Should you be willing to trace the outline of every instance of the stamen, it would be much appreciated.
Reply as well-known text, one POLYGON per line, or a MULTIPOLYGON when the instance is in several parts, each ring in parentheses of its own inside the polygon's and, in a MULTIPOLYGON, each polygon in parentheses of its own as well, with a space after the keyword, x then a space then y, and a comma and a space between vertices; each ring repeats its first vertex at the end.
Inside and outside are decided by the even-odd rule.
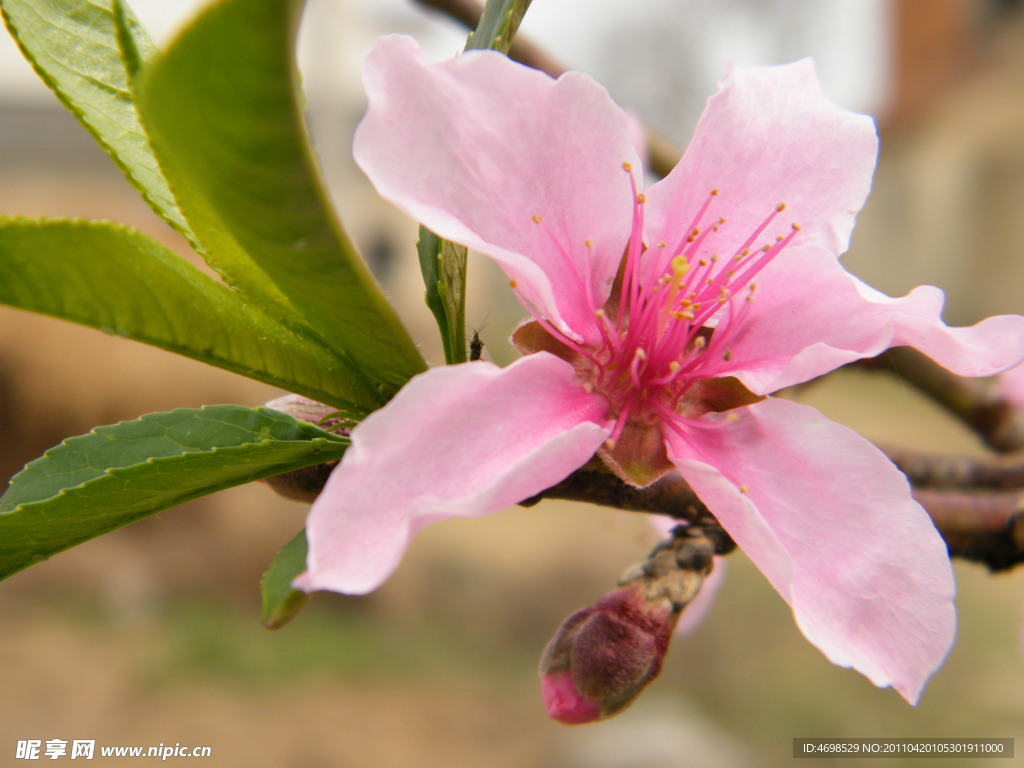
POLYGON ((678 361, 674 360, 668 364, 668 372, 659 377, 651 379, 647 382, 649 386, 655 386, 659 387, 670 383, 676 379, 681 370, 681 366, 678 361))
POLYGON ((653 401, 652 404, 655 409, 662 414, 663 418, 661 423, 671 429, 684 439, 688 441, 693 439, 693 434, 688 433, 679 422, 679 414, 657 401, 653 401))
POLYGON ((631 403, 626 403, 619 413, 617 419, 615 427, 612 433, 604 444, 605 448, 610 451, 614 449, 618 439, 621 435, 627 423, 631 408, 631 403))
MULTIPOLYGON (((634 201, 633 210, 632 229, 627 247, 626 260, 623 271, 624 277, 624 284, 620 290, 620 302, 618 322, 620 332, 627 317, 626 307, 627 295, 630 307, 635 307, 639 304, 640 288, 639 284, 640 272, 640 258, 642 250, 642 238, 644 218, 643 208, 633 175, 629 173, 631 191, 634 201)), ((623 163, 624 170, 631 170, 628 163, 623 163)))
POLYGON ((777 215, 785 209, 785 203, 779 203, 768 216, 754 231, 740 247, 736 252, 742 255, 746 255, 746 251, 771 223, 777 215))
POLYGON ((735 281, 739 286, 748 283, 790 243, 801 230, 798 225, 793 225, 790 232, 779 242, 762 256, 752 262, 749 266, 735 281))
MULTIPOLYGON (((713 199, 719 195, 719 188, 714 188, 709 194, 689 225, 684 231, 685 233, 676 247, 673 252, 677 254, 686 252, 685 246, 690 235, 694 230, 698 230, 702 219, 710 206, 713 199)), ((664 271, 664 264, 659 264, 658 272, 664 271)))
POLYGON ((603 342, 613 353, 618 354, 621 350, 621 341, 616 331, 611 325, 604 310, 599 309, 595 311, 595 315, 598 319, 598 327, 601 333, 603 342))
POLYGON ((639 347, 635 350, 630 367, 630 372, 633 383, 638 387, 643 387, 640 377, 641 373, 641 366, 645 366, 647 355, 643 348, 639 347))
POLYGON ((600 363, 591 351, 580 345, 546 319, 534 304, 519 290, 516 280, 510 280, 510 285, 516 296, 533 319, 551 336, 590 361, 596 367, 600 367, 600 363))
MULTIPOLYGON (((565 270, 571 277, 589 307, 595 307, 590 276, 590 259, 584 259, 582 266, 586 271, 586 275, 581 275, 577 264, 573 262, 569 254, 549 227, 545 224, 542 228, 562 262, 565 270)), ((540 215, 535 215, 531 218, 539 226, 543 220, 540 215)))

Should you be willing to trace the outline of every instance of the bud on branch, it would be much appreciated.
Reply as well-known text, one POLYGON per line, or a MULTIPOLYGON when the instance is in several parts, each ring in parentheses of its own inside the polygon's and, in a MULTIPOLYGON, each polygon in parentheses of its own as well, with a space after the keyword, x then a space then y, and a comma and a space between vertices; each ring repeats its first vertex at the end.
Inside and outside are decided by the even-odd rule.
POLYGON ((678 526, 671 537, 657 546, 645 561, 628 570, 619 581, 619 587, 588 607, 575 612, 563 623, 545 649, 540 666, 542 696, 549 716, 566 724, 581 724, 606 718, 626 708, 659 674, 673 633, 683 610, 696 596, 713 566, 713 555, 732 548, 732 542, 716 527, 678 526))

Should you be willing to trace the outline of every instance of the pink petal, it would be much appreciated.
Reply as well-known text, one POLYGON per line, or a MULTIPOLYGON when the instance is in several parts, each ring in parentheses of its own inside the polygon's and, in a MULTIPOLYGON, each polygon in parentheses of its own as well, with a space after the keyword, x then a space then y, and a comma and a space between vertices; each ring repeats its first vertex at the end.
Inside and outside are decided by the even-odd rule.
POLYGON ((550 718, 566 724, 583 724, 596 721, 603 717, 599 703, 580 694, 576 689, 569 670, 553 674, 542 674, 540 681, 541 695, 547 713, 550 718))
POLYGON ((999 315, 967 328, 949 327, 941 320, 943 292, 931 286, 920 286, 902 298, 890 298, 857 279, 820 248, 794 246, 783 251, 759 277, 756 294, 738 331, 728 341, 729 359, 708 360, 704 369, 708 375, 736 375, 755 393, 763 394, 815 378, 853 360, 875 356, 892 346, 911 345, 954 372, 964 376, 989 376, 1024 360, 1024 317, 999 315))
POLYGON ((411 38, 394 36, 381 39, 365 63, 364 80, 371 105, 355 136, 354 157, 380 193, 440 236, 465 244, 494 258, 518 284, 518 290, 547 317, 577 330, 593 328, 593 311, 604 304, 631 228, 632 197, 629 176, 622 168, 624 161, 640 168, 628 121, 603 88, 586 76, 571 72, 556 80, 491 51, 471 51, 445 62, 431 65, 411 38))
MULTIPOLYGON (((872 119, 839 108, 825 97, 817 80, 812 62, 807 59, 786 66, 735 68, 721 81, 718 92, 709 101, 684 156, 670 175, 647 191, 648 243, 663 241, 674 247, 712 190, 719 190, 700 227, 726 217, 719 240, 729 239, 730 248, 737 248, 781 202, 788 206, 777 221, 785 234, 794 221, 802 227, 797 243, 821 245, 836 256, 846 250, 855 218, 869 191, 877 153, 877 139, 872 119)), ((712 248, 727 259, 726 247, 717 243, 712 248)), ((776 227, 764 234, 774 236, 776 227)))
POLYGON ((484 516, 521 501, 558 482, 587 461, 611 432, 605 420, 606 403, 601 396, 587 393, 576 383, 572 366, 551 355, 539 352, 502 369, 486 361, 432 369, 412 379, 386 407, 372 414, 352 431, 352 444, 312 508, 307 523, 308 571, 296 580, 296 587, 307 591, 325 589, 360 595, 379 587, 396 568, 411 538, 424 526, 446 518, 484 516))
POLYGON ((669 456, 689 483, 791 607, 802 633, 836 665, 856 668, 878 686, 892 686, 915 704, 925 683, 945 658, 955 635, 954 582, 946 548, 927 514, 911 497, 907 480, 879 450, 848 428, 828 420, 812 408, 779 399, 769 399, 755 405, 683 424, 687 438, 666 429, 669 456))
POLYGON ((1001 389, 1004 395, 1011 404, 1018 408, 1024 408, 1024 365, 1019 365, 1002 374, 999 381, 1001 389))

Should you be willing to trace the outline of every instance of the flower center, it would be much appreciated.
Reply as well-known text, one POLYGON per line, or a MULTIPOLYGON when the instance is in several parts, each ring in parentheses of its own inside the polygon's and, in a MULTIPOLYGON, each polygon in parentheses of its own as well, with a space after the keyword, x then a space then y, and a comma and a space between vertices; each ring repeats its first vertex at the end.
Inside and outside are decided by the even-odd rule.
POLYGON ((571 339, 533 311, 534 317, 548 333, 575 353, 573 362, 585 387, 608 398, 610 415, 617 422, 607 446, 611 449, 627 424, 650 428, 661 422, 673 423, 678 415, 697 417, 709 411, 723 409, 706 404, 694 384, 709 377, 700 373, 710 359, 731 359, 729 341, 742 326, 758 287, 754 279, 796 236, 801 228, 793 222, 786 233, 764 242, 761 238, 786 207, 784 202, 773 206, 760 224, 741 241, 728 232, 728 219, 713 211, 720 190, 712 190, 676 242, 643 243, 645 194, 638 192, 630 163, 622 164, 629 176, 633 200, 631 232, 611 296, 604 307, 594 312, 601 343, 584 346, 571 339))
POLYGON ((596 315, 603 343, 594 356, 594 389, 606 395, 618 419, 612 443, 629 420, 650 425, 677 414, 698 416, 710 409, 687 395, 700 376, 703 362, 715 356, 731 357, 728 341, 741 326, 758 289, 753 279, 791 242, 801 228, 793 223, 787 233, 759 246, 758 241, 786 207, 783 202, 774 206, 763 221, 737 247, 735 239, 726 237, 727 219, 711 211, 720 190, 713 189, 672 248, 664 240, 651 246, 642 242, 645 196, 638 192, 630 164, 624 164, 634 195, 632 231, 621 266, 617 292, 596 315), (732 248, 720 254, 711 249, 720 242, 732 248))

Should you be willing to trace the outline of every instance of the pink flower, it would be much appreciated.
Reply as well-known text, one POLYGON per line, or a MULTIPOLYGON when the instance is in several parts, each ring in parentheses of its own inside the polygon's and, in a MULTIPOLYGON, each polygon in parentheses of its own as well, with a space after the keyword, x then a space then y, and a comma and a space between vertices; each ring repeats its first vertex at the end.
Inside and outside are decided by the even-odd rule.
POLYGON ((491 52, 472 52, 439 64, 428 63, 412 39, 391 36, 379 42, 364 68, 370 107, 354 142, 356 159, 381 194, 440 235, 484 253, 502 265, 532 319, 516 331, 514 341, 527 355, 503 370, 485 361, 433 369, 413 379, 390 403, 354 429, 350 448, 310 513, 308 571, 295 582, 302 588, 365 594, 388 579, 417 530, 440 519, 487 515, 543 491, 597 455, 625 481, 641 486, 677 469, 791 607, 800 630, 835 664, 856 668, 878 686, 892 685, 912 703, 946 654, 954 636, 953 579, 944 544, 898 470, 870 442, 808 407, 765 395, 897 345, 912 345, 961 375, 989 375, 1024 359, 1024 318, 996 317, 969 328, 949 328, 941 322, 942 291, 924 286, 897 300, 879 293, 845 271, 838 262, 870 185, 878 145, 871 119, 836 108, 823 96, 809 60, 783 67, 734 69, 711 98, 684 158, 669 176, 642 192, 643 178, 626 117, 598 84, 575 72, 554 80, 491 52))

